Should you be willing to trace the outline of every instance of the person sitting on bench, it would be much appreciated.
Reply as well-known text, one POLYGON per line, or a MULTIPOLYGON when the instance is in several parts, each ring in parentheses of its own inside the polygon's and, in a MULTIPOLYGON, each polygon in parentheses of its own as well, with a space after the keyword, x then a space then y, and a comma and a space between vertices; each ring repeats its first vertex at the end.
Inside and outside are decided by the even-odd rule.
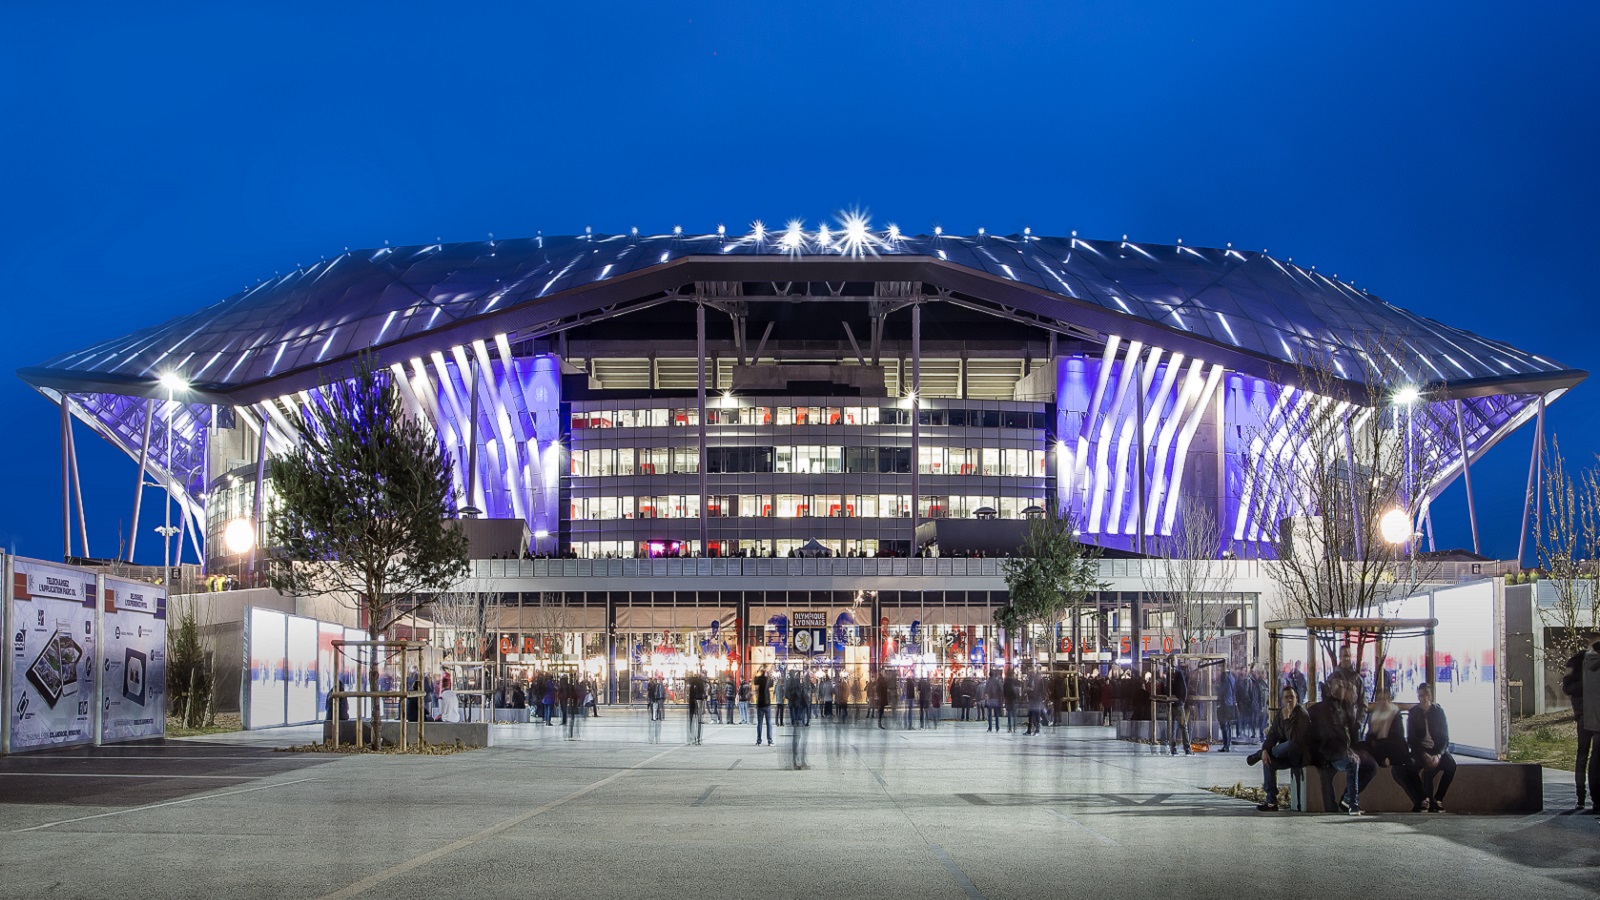
POLYGON ((1424 801, 1421 783, 1413 764, 1410 748, 1406 740, 1402 710, 1393 704, 1387 689, 1381 688, 1375 691, 1373 703, 1368 707, 1365 749, 1378 765, 1388 766, 1395 780, 1413 804, 1413 812, 1422 812, 1424 801))
POLYGON ((1458 766, 1449 751, 1449 736, 1447 719, 1442 708, 1433 702, 1433 689, 1425 681, 1417 687, 1418 702, 1407 714, 1407 732, 1413 760, 1413 769, 1420 778, 1424 803, 1429 812, 1444 813, 1443 802, 1458 766))
POLYGON ((1310 725, 1308 715, 1298 703, 1296 693, 1292 687, 1286 686, 1281 691, 1280 707, 1267 732, 1261 751, 1251 754, 1247 759, 1249 764, 1264 763, 1263 778, 1264 802, 1256 806, 1260 812, 1278 811, 1277 768, 1286 767, 1298 771, 1302 768, 1310 725))

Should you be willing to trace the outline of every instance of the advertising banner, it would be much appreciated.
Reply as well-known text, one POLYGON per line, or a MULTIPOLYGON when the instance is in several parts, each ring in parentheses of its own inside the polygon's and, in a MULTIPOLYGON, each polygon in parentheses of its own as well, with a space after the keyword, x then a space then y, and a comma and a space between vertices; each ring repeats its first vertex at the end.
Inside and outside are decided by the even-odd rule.
POLYGON ((12 751, 92 742, 96 678, 95 579, 85 572, 17 558, 13 572, 13 634, 8 636, 11 644, 11 696, 9 700, 12 751))
POLYGON ((106 582, 101 631, 104 660, 100 667, 101 740, 106 743, 164 736, 166 720, 166 644, 167 616, 165 587, 108 578, 106 582))
POLYGON ((285 661, 287 617, 282 612, 252 607, 248 611, 245 647, 248 666, 248 678, 243 682, 247 691, 243 706, 246 716, 245 727, 251 729, 277 726, 286 724, 285 661))

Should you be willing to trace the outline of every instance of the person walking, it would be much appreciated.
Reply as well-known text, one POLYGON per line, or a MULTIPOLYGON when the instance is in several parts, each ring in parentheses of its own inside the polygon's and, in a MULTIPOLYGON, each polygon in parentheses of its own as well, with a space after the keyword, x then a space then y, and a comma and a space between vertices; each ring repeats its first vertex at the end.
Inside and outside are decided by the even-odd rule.
POLYGON ((687 679, 688 743, 698 745, 702 743, 703 727, 706 711, 708 687, 705 676, 697 672, 689 675, 687 679))
POLYGON ((1595 736, 1600 730, 1600 696, 1600 640, 1597 640, 1584 656, 1582 680, 1583 693, 1591 699, 1583 705, 1582 728, 1591 735, 1591 749, 1589 761, 1589 787, 1591 807, 1600 812, 1600 804, 1596 797, 1596 786, 1600 779, 1600 737, 1595 736))
MULTIPOLYGON (((1576 792, 1576 808, 1581 810, 1591 794, 1600 793, 1600 730, 1588 728, 1585 711, 1584 668, 1585 660, 1591 651, 1581 650, 1567 661, 1562 681, 1562 690, 1569 698, 1576 726, 1577 740, 1574 771, 1576 792)), ((1591 706, 1600 707, 1600 696, 1596 696, 1591 706)), ((1595 806, 1600 811, 1600 803, 1595 806)))
POLYGON ((1183 739, 1183 749, 1186 756, 1192 753, 1191 745, 1192 741, 1188 727, 1189 717, 1188 705, 1189 695, 1188 677, 1183 663, 1171 667, 1168 687, 1169 705, 1169 747, 1171 755, 1176 756, 1178 748, 1178 736, 1181 731, 1183 739))
POLYGON ((1217 720, 1221 728, 1223 745, 1220 752, 1232 752, 1232 732, 1237 726, 1239 718, 1238 694, 1239 690, 1238 678, 1232 670, 1224 666, 1218 687, 1217 720))
POLYGON ((914 715, 918 706, 917 691, 917 679, 912 675, 908 674, 903 680, 901 687, 903 694, 902 698, 905 706, 904 726, 906 730, 912 730, 914 715))
POLYGON ((1003 694, 1007 725, 1006 730, 1009 734, 1014 732, 1017 716, 1017 707, 1022 698, 1022 687, 1013 669, 1007 668, 1003 682, 1003 694))
POLYGON ((780 727, 784 726, 784 721, 787 703, 787 680, 786 673, 781 670, 774 683, 774 689, 776 696, 776 724, 780 727))
POLYGON ((750 685, 748 681, 739 681, 737 691, 739 714, 740 719, 739 724, 744 725, 749 723, 750 685))
POLYGON ((664 709, 666 698, 666 686, 662 675, 658 673, 652 678, 647 687, 647 697, 649 705, 649 716, 654 721, 660 721, 664 719, 664 709))
POLYGON ((1004 687, 1003 682, 998 672, 991 671, 989 676, 983 687, 983 706, 985 718, 987 724, 986 733, 991 732, 998 733, 1000 729, 1000 711, 1004 698, 1004 687))
POLYGON ((756 723, 757 731, 755 744, 759 746, 762 742, 763 726, 765 726, 766 742, 770 746, 773 742, 771 710, 773 681, 768 668, 764 666, 753 681, 756 700, 756 723))

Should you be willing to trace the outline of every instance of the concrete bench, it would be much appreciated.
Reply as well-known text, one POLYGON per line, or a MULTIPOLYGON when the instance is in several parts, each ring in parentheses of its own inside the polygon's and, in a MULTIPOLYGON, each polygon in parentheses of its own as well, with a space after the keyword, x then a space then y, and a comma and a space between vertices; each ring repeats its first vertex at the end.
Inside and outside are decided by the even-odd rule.
MULTIPOLYGON (((1543 811, 1542 768, 1537 764, 1500 762, 1458 756, 1456 774, 1443 804, 1449 812, 1479 814, 1522 814, 1543 811)), ((1361 795, 1360 804, 1363 811, 1381 813, 1410 813, 1411 803, 1389 767, 1381 767, 1361 795)), ((1334 799, 1342 798, 1346 781, 1345 774, 1331 770, 1307 767, 1305 771, 1307 812, 1325 812, 1322 779, 1332 776, 1334 799)), ((1287 781, 1288 771, 1281 771, 1280 783, 1287 781)))
MULTIPOLYGON (((423 737, 428 744, 451 745, 458 740, 465 746, 487 747, 491 745, 489 724, 483 722, 461 723, 444 723, 424 722, 423 737)), ((401 737, 401 722, 385 720, 379 724, 383 741, 398 745, 401 737)), ((349 744, 355 742, 357 721, 345 720, 338 723, 340 744, 349 744)), ((332 743, 334 722, 324 721, 323 738, 324 743, 332 743)), ((416 723, 407 723, 407 743, 416 741, 416 723)), ((362 722, 362 732, 366 732, 366 722, 362 722)))

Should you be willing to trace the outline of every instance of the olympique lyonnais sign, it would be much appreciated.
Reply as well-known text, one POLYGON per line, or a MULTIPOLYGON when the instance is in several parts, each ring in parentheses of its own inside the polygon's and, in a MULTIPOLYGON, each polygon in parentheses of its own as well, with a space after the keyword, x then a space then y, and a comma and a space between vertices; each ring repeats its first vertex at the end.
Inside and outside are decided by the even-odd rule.
POLYGON ((824 611, 795 611, 792 615, 792 624, 795 629, 806 629, 827 628, 827 618, 828 614, 824 611))
POLYGON ((796 652, 809 655, 824 651, 827 646, 827 613, 823 611, 793 611, 791 617, 792 645, 796 652))

